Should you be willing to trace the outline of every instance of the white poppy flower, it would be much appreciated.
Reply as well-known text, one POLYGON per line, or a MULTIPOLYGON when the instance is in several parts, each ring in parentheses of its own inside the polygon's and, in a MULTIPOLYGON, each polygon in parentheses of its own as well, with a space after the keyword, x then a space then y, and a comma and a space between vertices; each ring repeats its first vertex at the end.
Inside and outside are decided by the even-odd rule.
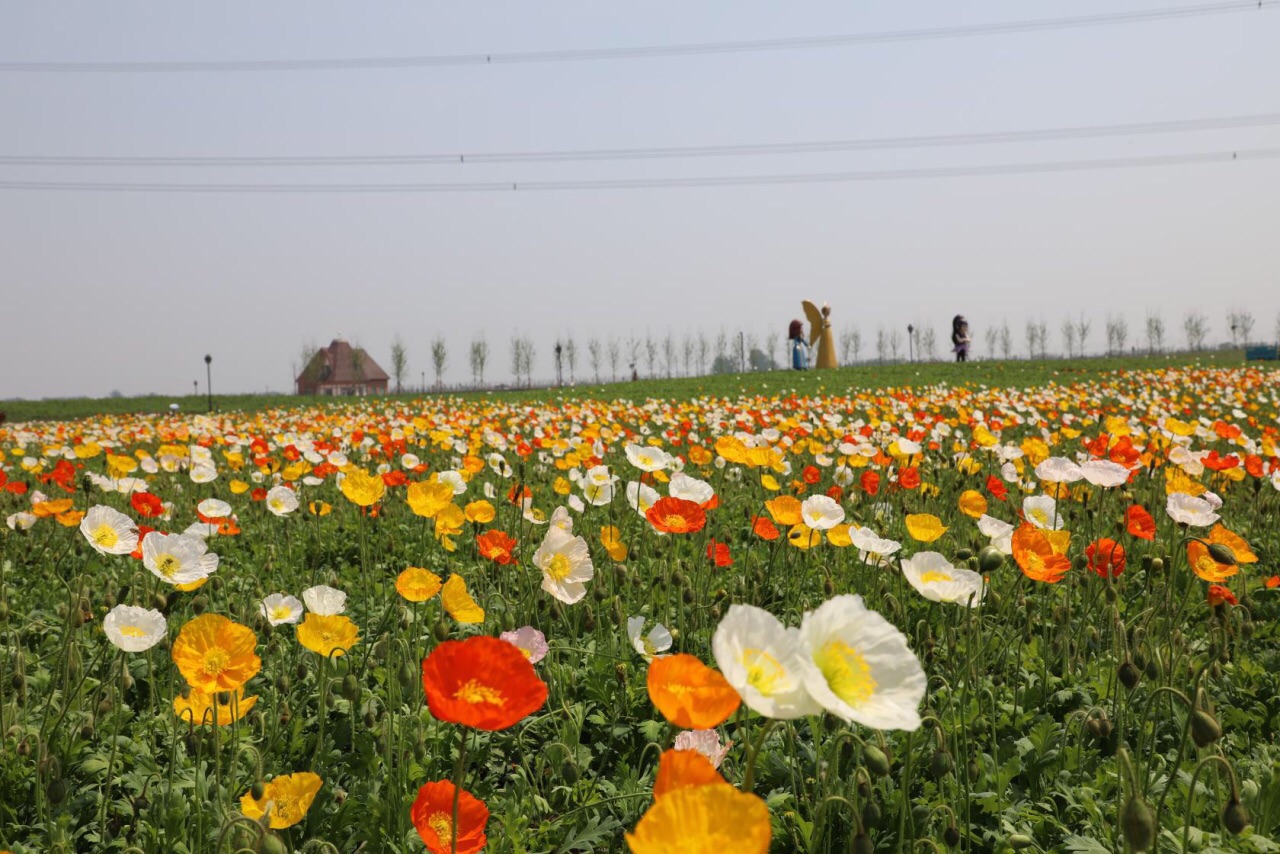
POLYGON ((931 601, 960 604, 975 608, 979 606, 985 594, 984 580, 979 573, 953 566, 942 554, 935 552, 920 552, 910 558, 901 560, 902 574, 920 594, 931 601))
POLYGON ((732 741, 721 743, 720 736, 717 730, 685 730, 676 736, 673 746, 675 750, 691 750, 699 752, 709 760, 714 768, 718 768, 732 746, 732 741))
POLYGON ((786 627, 771 613, 755 606, 735 604, 731 606, 718 626, 712 638, 713 653, 720 671, 751 709, 766 717, 778 719, 794 719, 816 713, 821 709, 806 689, 801 669, 799 647, 799 630, 786 627))
POLYGON ((628 503, 639 515, 644 516, 647 512, 661 497, 658 492, 648 485, 633 481, 627 483, 625 491, 628 503))
POLYGON ((1065 522, 1057 512, 1055 499, 1048 495, 1033 495, 1024 498, 1022 509, 1026 520, 1038 528, 1049 530, 1060 530, 1065 522))
POLYGON ((1122 485, 1128 481, 1130 474, 1129 469, 1122 465, 1109 460, 1090 460, 1080 466, 1084 479, 1091 484, 1104 488, 1112 488, 1122 485))
POLYGON ((1084 474, 1079 465, 1065 457, 1049 457, 1036 466, 1035 473, 1040 480, 1058 483, 1070 483, 1075 482, 1083 478, 1084 474))
POLYGON ((670 454, 660 448, 632 443, 625 446, 624 451, 629 462, 639 470, 647 472, 652 472, 665 469, 671 462, 670 454))
POLYGON ((802 519, 807 526, 816 530, 828 530, 840 524, 845 519, 845 512, 842 506, 832 498, 824 494, 819 494, 808 497, 802 502, 801 509, 802 519))
POLYGON ((303 603, 293 596, 279 593, 274 593, 265 597, 260 605, 260 612, 272 626, 283 624, 294 624, 299 622, 303 615, 303 603))
POLYGON ((81 521, 80 530, 94 550, 102 554, 122 555, 132 553, 137 545, 139 532, 133 520, 128 516, 110 507, 103 505, 96 505, 89 510, 81 521))
POLYGON ((451 470, 438 472, 434 477, 438 482, 447 484, 452 488, 454 496, 461 495, 467 491, 467 483, 460 472, 451 470))
POLYGON ((1194 496, 1184 493, 1176 492, 1169 495, 1166 506, 1167 514, 1176 521, 1194 527, 1208 527, 1218 521, 1220 517, 1214 510, 1213 504, 1204 498, 1194 496))
POLYGON ((167 629, 167 620, 158 610, 120 604, 111 609, 103 620, 104 631, 111 643, 125 652, 141 652, 151 648, 165 636, 167 629))
POLYGON ((642 635, 645 620, 644 616, 633 616, 627 619, 627 634, 630 642, 636 652, 647 660, 666 651, 672 646, 673 638, 670 631, 659 622, 647 635, 642 635))
POLYGON ((231 506, 227 502, 217 499, 209 498, 200 502, 197 506, 197 512, 201 515, 208 518, 225 518, 230 516, 232 512, 231 506))
POLYGON ((915 730, 922 724, 918 710, 926 690, 927 680, 919 661, 908 646, 906 637, 879 614, 866 608, 860 596, 847 594, 833 597, 815 611, 806 613, 799 631, 800 654, 797 658, 804 683, 811 697, 829 712, 847 721, 882 730, 915 730))
POLYGON ((208 552, 208 545, 200 538, 183 534, 165 534, 154 531, 147 534, 142 542, 142 557, 144 566, 159 578, 170 584, 189 584, 205 578, 217 570, 219 561, 218 554, 208 552))
POLYGON ((271 488, 266 495, 265 502, 268 510, 273 514, 280 517, 285 516, 298 509, 299 501, 295 491, 288 487, 282 485, 271 488))
MULTIPOLYGON (((703 505, 715 498, 715 490, 709 483, 681 472, 677 472, 671 475, 668 487, 669 496, 688 500, 703 505)), ((630 484, 628 484, 628 495, 630 499, 630 484)), ((654 491, 655 500, 658 494, 654 491)))
POLYGON ((321 616, 331 616, 343 613, 347 597, 346 592, 324 585, 318 585, 304 590, 302 597, 307 610, 321 616))
POLYGON ((586 594, 586 582, 593 578, 594 570, 586 541, 581 537, 576 537, 557 527, 550 527, 540 546, 533 555, 533 563, 543 573, 542 589, 566 604, 572 604, 581 600, 586 594))

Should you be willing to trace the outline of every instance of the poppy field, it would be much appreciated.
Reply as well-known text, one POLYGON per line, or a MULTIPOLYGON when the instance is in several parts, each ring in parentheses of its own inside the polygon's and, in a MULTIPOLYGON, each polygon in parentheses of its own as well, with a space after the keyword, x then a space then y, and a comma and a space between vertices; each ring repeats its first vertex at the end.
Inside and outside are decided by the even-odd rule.
POLYGON ((130 414, 0 424, 0 852, 467 852, 1278 851, 1280 832, 1280 373, 1256 367, 1185 366, 1122 369, 1018 387, 987 383, 706 393, 698 396, 398 398, 245 412, 130 414))

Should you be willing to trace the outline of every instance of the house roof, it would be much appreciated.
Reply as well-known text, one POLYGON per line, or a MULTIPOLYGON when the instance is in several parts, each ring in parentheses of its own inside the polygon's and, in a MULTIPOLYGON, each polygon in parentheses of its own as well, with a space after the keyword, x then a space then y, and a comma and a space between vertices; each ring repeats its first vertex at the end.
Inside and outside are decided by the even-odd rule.
POLYGON ((298 382, 311 382, 317 384, 355 384, 374 381, 386 381, 390 376, 361 348, 353 347, 344 339, 334 339, 328 347, 318 350, 298 378, 298 382))

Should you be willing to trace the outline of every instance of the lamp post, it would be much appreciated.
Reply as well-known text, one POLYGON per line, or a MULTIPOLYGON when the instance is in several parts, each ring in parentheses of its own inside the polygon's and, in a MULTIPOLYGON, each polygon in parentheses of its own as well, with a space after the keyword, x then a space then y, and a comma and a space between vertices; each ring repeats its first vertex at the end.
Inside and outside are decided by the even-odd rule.
POLYGON ((211 355, 206 354, 204 360, 206 365, 207 377, 206 385, 207 395, 208 411, 212 412, 211 378, 211 363, 212 359, 211 355))
POLYGON ((909 361, 914 362, 914 328, 913 324, 908 324, 908 326, 909 361))

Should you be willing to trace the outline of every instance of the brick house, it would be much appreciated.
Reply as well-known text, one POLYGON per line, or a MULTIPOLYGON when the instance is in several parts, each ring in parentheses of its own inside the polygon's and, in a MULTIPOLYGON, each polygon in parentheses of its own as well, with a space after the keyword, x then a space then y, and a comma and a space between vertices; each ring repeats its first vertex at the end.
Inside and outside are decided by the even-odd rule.
POLYGON ((362 396, 369 394, 385 394, 388 390, 389 375, 361 348, 353 348, 345 339, 337 338, 326 348, 318 349, 296 380, 296 390, 298 395, 362 396))

